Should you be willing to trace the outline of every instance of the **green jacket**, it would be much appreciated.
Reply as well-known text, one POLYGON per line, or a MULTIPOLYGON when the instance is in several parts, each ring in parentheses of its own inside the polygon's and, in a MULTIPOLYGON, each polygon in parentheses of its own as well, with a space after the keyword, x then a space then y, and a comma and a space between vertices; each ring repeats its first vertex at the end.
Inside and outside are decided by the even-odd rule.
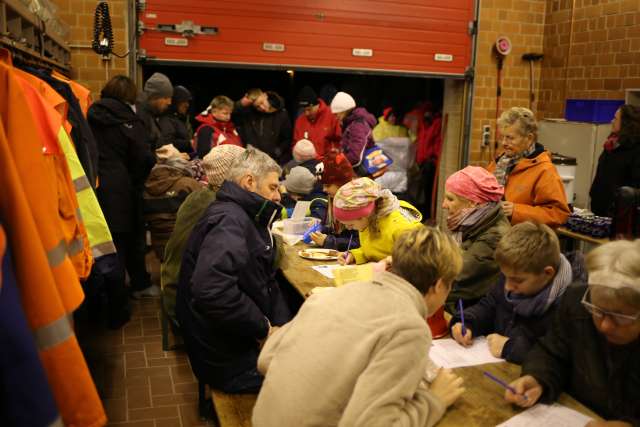
POLYGON ((457 312, 457 299, 462 299, 466 307, 474 304, 488 293, 490 289, 498 280, 500 269, 494 258, 494 253, 498 243, 502 237, 510 228, 510 222, 504 215, 499 204, 491 211, 492 212, 463 234, 461 247, 463 251, 463 268, 455 281, 446 303, 447 311, 453 313, 457 312))

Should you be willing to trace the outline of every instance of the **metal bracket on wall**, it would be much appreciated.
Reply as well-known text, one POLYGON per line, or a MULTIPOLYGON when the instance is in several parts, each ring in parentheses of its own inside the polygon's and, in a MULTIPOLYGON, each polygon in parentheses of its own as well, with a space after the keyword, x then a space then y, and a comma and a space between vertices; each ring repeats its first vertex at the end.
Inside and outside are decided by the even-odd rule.
POLYGON ((468 22, 468 33, 471 37, 472 36, 477 34, 477 21, 473 20, 468 22))
POLYGON ((217 27, 211 27, 201 26, 193 23, 193 21, 188 20, 178 24, 157 24, 157 30, 167 32, 172 32, 181 33, 183 37, 192 37, 196 35, 215 35, 219 32, 217 27))
POLYGON ((136 9, 139 11, 144 11, 146 8, 146 0, 136 0, 136 9))
POLYGON ((147 49, 138 49, 136 57, 137 61, 143 61, 147 59, 146 50, 147 49))
POLYGON ((137 22, 136 31, 138 35, 139 36, 143 35, 143 34, 146 29, 145 23, 143 21, 139 20, 137 22))
POLYGON ((475 76, 475 71, 474 67, 466 67, 464 75, 466 80, 473 80, 475 76))

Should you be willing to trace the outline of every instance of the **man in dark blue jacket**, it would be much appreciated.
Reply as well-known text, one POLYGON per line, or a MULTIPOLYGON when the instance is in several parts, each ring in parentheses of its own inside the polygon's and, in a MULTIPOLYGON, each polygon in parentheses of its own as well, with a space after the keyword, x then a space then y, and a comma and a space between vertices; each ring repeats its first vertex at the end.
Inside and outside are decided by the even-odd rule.
POLYGON ((227 393, 257 392, 262 384, 262 377, 257 371, 256 367, 260 346, 274 328, 289 321, 292 316, 276 278, 274 239, 270 233, 271 223, 280 212, 279 176, 282 170, 269 156, 258 150, 250 148, 233 162, 215 201, 210 205, 190 236, 182 262, 176 304, 176 311, 195 375, 202 381, 227 393))

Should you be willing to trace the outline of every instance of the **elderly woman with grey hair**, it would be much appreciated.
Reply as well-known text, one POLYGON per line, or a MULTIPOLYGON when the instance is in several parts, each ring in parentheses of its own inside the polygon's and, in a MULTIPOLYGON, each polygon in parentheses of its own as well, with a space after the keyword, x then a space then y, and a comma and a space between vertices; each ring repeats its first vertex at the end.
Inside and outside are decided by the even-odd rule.
POLYGON ((503 154, 488 166, 488 170, 494 174, 499 183, 505 187, 505 195, 502 204, 503 211, 513 225, 529 220, 538 222, 554 227, 564 224, 570 213, 562 181, 551 161, 551 156, 537 140, 537 125, 533 112, 528 109, 520 107, 513 107, 502 114, 498 121, 503 150, 503 154))
POLYGON ((526 357, 522 370, 523 376, 510 384, 517 393, 506 392, 505 397, 508 401, 527 408, 539 401, 546 403, 554 402, 562 392, 567 392, 606 419, 617 421, 593 422, 588 426, 640 426, 640 408, 638 404, 640 385, 640 240, 610 242, 591 251, 586 258, 587 268, 589 274, 588 287, 572 287, 565 293, 551 328, 526 357))

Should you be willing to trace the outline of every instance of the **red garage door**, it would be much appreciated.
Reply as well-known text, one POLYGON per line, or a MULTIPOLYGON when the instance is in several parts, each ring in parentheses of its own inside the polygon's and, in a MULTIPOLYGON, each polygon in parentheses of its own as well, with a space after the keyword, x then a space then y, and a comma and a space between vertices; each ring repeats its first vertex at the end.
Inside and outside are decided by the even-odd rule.
POLYGON ((328 0, 320 1, 298 0, 247 0, 225 1, 201 0, 147 0, 138 15, 143 31, 138 44, 148 60, 170 62, 220 63, 246 65, 283 66, 296 68, 341 69, 386 72, 407 72, 418 74, 461 76, 470 65, 472 38, 469 34, 469 26, 473 18, 473 0, 411 0, 395 1, 373 0, 328 0))

